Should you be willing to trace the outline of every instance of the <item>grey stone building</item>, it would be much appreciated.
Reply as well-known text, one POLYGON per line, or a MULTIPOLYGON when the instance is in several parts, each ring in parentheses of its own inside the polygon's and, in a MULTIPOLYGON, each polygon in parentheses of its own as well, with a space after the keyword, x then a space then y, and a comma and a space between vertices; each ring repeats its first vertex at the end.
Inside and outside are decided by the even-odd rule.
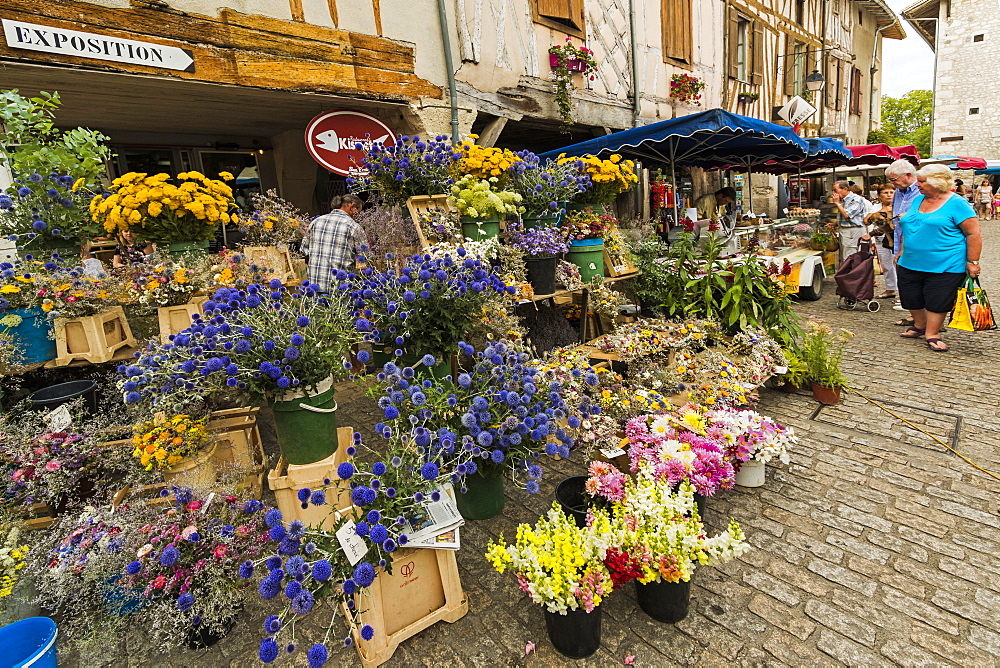
POLYGON ((992 70, 1000 55, 1000 13, 996 4, 972 0, 922 0, 903 11, 903 16, 935 52, 934 110, 932 124, 932 153, 979 157, 987 159, 1000 159, 1000 84, 992 70))

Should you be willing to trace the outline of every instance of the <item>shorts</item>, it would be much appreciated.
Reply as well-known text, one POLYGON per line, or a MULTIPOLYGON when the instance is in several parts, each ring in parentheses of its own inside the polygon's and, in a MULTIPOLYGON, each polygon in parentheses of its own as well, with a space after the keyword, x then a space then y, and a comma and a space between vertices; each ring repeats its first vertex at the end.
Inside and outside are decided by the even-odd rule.
POLYGON ((957 273, 952 272, 936 273, 911 270, 901 265, 897 265, 897 274, 898 292, 902 307, 907 310, 926 310, 933 313, 944 314, 952 310, 956 301, 957 293, 967 274, 963 272, 957 273))

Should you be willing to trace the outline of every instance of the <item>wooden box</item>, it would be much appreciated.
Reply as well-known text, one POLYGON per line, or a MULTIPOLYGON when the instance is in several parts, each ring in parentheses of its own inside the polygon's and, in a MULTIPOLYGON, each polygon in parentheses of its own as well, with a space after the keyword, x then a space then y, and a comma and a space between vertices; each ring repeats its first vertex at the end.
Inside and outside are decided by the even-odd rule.
POLYGON ((357 615, 343 606, 343 612, 349 624, 362 665, 366 668, 372 668, 388 661, 401 643, 440 621, 455 622, 468 612, 468 601, 461 585, 455 551, 420 548, 404 548, 397 551, 393 559, 391 575, 380 569, 367 595, 355 597, 357 615), (360 630, 365 623, 374 628, 374 637, 368 641, 361 639, 360 630))
POLYGON ((416 230, 417 235, 422 249, 429 245, 427 238, 423 231, 421 220, 424 215, 437 211, 449 212, 451 209, 448 203, 449 194, 442 194, 438 195, 427 195, 413 196, 407 199, 406 205, 416 230))
POLYGON ((203 314, 203 305, 208 300, 208 296, 193 296, 187 304, 182 305, 161 307, 157 309, 159 324, 160 342, 165 344, 170 342, 169 337, 190 327, 192 322, 192 316, 196 314, 203 314))
POLYGON ((288 465, 283 458, 279 458, 277 466, 267 474, 269 488, 274 492, 276 504, 287 522, 298 518, 311 527, 319 527, 321 523, 326 522, 325 529, 332 529, 336 509, 351 506, 350 487, 346 481, 341 481, 339 492, 332 488, 327 490, 327 504, 322 506, 310 505, 306 508, 302 508, 302 503, 298 499, 297 494, 300 489, 307 488, 314 490, 323 486, 323 480, 329 478, 334 485, 339 479, 336 472, 339 465, 349 460, 345 450, 352 444, 353 428, 341 426, 338 430, 338 449, 326 459, 311 464, 301 465, 288 465))
POLYGON ((287 247, 269 246, 246 246, 242 250, 249 262, 267 269, 262 275, 268 280, 277 278, 280 282, 297 282, 298 274, 292 257, 287 247))
POLYGON ((605 248, 603 255, 605 274, 610 277, 618 277, 638 272, 627 253, 621 256, 609 254, 608 250, 605 248))
POLYGON ((55 319, 55 329, 57 356, 53 366, 65 366, 76 360, 84 360, 91 363, 103 363, 112 360, 117 350, 126 347, 134 347, 136 343, 121 306, 115 306, 108 311, 93 316, 71 319, 55 319))
POLYGON ((237 484, 237 489, 248 497, 257 499, 261 498, 264 474, 267 462, 256 420, 259 407, 248 407, 223 410, 213 412, 208 423, 208 430, 219 439, 213 458, 216 470, 222 479, 235 475, 241 477, 241 481, 237 484))

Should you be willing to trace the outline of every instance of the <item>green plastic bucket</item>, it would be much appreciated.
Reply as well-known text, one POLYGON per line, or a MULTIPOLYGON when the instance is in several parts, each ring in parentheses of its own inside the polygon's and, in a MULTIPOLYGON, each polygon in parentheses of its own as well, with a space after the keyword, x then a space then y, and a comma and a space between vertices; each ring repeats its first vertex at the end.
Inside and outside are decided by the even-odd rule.
POLYGON ((335 391, 331 381, 325 381, 317 387, 318 393, 286 399, 272 401, 271 406, 281 455, 288 464, 297 465, 309 464, 325 459, 334 453, 338 447, 335 391))
POLYGON ((522 224, 525 230, 532 229, 554 227, 558 226, 560 222, 560 216, 556 214, 551 215, 541 216, 522 216, 522 224))
POLYGON ((502 512, 505 502, 503 490, 503 478, 495 475, 484 475, 478 472, 475 474, 466 476, 464 482, 466 493, 459 492, 456 497, 456 505, 463 518, 471 520, 489 519, 498 515, 502 512))
POLYGON ((582 281, 587 284, 596 276, 604 276, 604 263, 603 258, 604 244, 603 239, 586 239, 571 242, 568 255, 568 260, 579 267, 582 281))
POLYGON ((479 219, 463 216, 461 218, 462 232, 463 236, 474 241, 480 241, 498 237, 500 232, 500 223, 498 217, 479 219))
POLYGON ((207 255, 210 244, 209 240, 201 241, 177 242, 166 245, 166 254, 175 260, 179 260, 189 256, 193 259, 207 255))

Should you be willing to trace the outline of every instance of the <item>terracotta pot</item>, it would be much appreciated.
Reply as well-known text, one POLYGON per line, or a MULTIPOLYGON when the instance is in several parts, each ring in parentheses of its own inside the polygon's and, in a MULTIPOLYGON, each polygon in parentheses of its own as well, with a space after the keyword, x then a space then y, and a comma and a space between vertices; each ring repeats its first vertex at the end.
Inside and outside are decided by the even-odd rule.
POLYGON ((814 398, 819 402, 826 405, 835 405, 840 402, 841 387, 828 387, 812 382, 811 387, 814 398))

